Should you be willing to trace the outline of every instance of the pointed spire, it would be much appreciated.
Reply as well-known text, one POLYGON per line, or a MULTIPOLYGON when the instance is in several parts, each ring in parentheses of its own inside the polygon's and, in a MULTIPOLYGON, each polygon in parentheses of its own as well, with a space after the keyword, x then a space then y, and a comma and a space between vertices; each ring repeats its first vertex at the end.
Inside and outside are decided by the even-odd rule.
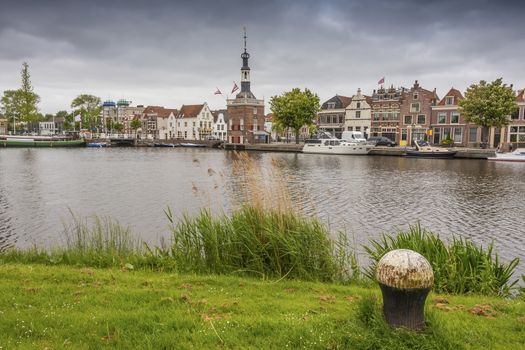
POLYGON ((243 27, 244 33, 244 52, 247 52, 247 42, 246 27, 243 27))

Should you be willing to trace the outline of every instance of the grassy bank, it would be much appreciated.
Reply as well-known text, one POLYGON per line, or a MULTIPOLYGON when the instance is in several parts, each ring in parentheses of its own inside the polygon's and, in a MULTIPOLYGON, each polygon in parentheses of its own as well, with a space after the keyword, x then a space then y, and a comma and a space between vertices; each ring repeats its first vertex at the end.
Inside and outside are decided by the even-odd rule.
POLYGON ((282 349, 287 348, 328 349, 525 349, 525 303, 519 300, 508 301, 500 298, 477 296, 444 296, 430 294, 426 312, 429 325, 425 332, 417 333, 390 329, 384 325, 380 312, 379 289, 292 280, 266 281, 228 276, 181 275, 163 272, 140 271, 123 269, 97 269, 68 266, 27 265, 7 263, 0 265, 0 348, 5 349, 97 349, 101 348, 180 349, 192 348, 197 349, 225 348, 240 349, 282 349))

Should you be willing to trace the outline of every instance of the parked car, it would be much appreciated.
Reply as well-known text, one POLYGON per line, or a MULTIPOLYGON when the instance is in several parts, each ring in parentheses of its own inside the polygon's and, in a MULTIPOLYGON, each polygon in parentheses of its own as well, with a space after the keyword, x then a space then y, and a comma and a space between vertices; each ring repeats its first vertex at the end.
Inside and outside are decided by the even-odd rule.
POLYGON ((377 146, 387 146, 392 147, 396 146, 396 143, 388 138, 386 137, 370 137, 367 141, 371 143, 373 143, 377 146))

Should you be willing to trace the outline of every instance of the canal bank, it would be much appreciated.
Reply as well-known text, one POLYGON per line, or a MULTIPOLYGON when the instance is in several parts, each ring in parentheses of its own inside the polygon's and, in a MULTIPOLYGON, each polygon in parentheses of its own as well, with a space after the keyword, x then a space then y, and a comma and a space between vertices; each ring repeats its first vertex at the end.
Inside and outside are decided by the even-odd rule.
MULTIPOLYGON (((227 143, 223 145, 225 150, 247 151, 266 152, 279 152, 302 153, 303 144, 278 143, 266 144, 235 144, 227 143)), ((495 156, 495 151, 491 149, 463 148, 452 148, 457 152, 454 158, 465 159, 485 159, 495 156)), ((374 148, 370 151, 369 155, 392 156, 405 157, 406 147, 383 147, 379 146, 374 148)))

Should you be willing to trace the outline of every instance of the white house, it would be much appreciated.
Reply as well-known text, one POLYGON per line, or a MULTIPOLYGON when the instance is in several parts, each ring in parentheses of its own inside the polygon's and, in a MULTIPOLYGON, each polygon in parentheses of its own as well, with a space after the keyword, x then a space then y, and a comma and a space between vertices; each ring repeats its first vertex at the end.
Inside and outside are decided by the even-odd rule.
POLYGON ((371 121, 371 98, 362 94, 360 89, 358 89, 357 94, 352 96, 350 104, 347 105, 345 109, 345 116, 344 131, 355 131, 362 132, 366 139, 370 135, 371 121))
POLYGON ((212 112, 206 103, 198 105, 183 105, 180 110, 177 116, 176 130, 176 137, 189 140, 201 140, 212 134, 213 124, 213 117, 212 112))
POLYGON ((223 141, 227 141, 228 139, 227 130, 228 132, 228 119, 227 110, 218 110, 213 113, 214 118, 213 123, 213 127, 212 134, 215 138, 223 141))

